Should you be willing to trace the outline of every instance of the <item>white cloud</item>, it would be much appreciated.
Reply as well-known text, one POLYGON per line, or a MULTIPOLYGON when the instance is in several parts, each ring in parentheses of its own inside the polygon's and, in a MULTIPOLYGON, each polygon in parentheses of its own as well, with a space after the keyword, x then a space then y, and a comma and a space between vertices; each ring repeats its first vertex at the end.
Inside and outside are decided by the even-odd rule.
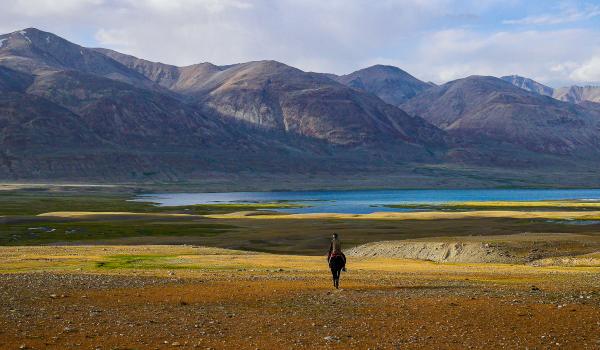
MULTIPOLYGON (((326 70, 341 73, 355 68, 358 61, 371 52, 388 50, 403 46, 415 32, 425 29, 437 20, 457 11, 456 0, 390 0, 371 2, 360 0, 353 1, 339 0, 147 0, 54 0, 54 7, 51 0, 4 0, 4 11, 0 12, 0 29, 4 32, 32 26, 51 31, 77 41, 85 34, 90 45, 106 46, 149 59, 181 65, 207 61, 223 64, 252 60, 267 59, 280 60, 307 70, 326 70)), ((489 0, 477 5, 476 9, 485 8, 498 0, 489 0)))
MULTIPOLYGON (((75 42, 90 46, 103 46, 150 60, 180 65, 184 65, 207 61, 217 64, 225 64, 264 59, 278 60, 305 70, 345 73, 376 63, 394 64, 422 79, 442 82, 472 74, 502 75, 507 74, 521 74, 552 84, 561 84, 596 76, 594 69, 600 48, 599 29, 565 29, 549 31, 515 31, 515 26, 502 26, 499 19, 490 14, 497 6, 514 11, 520 7, 518 0, 383 0, 379 1, 353 0, 57 0, 3 0, 0 16, 0 32, 8 32, 32 26, 53 32, 75 42), (477 26, 479 21, 486 21, 484 31, 477 26)), ((574 12, 563 6, 559 13, 570 13, 569 20, 597 15, 597 7, 582 7, 574 12)), ((536 22, 552 22, 548 19, 536 22)))
POLYGON ((596 83, 600 82, 600 55, 598 55, 585 62, 574 69, 569 75, 572 80, 581 83, 597 82, 596 83))
POLYGON ((136 1, 130 1, 131 7, 137 8, 140 7, 161 12, 167 11, 169 12, 176 13, 188 10, 195 7, 199 7, 208 12, 214 14, 222 12, 230 8, 251 8, 253 4, 249 1, 235 0, 148 0, 144 2, 136 1))
POLYGON ((95 37, 101 45, 110 46, 146 58, 182 65, 208 61, 224 64, 250 60, 271 59, 280 60, 307 70, 327 70, 341 73, 355 68, 357 59, 370 52, 402 40, 407 33, 424 28, 429 21, 444 15, 451 1, 445 0, 422 1, 422 0, 368 2, 336 0, 330 1, 308 0, 300 1, 290 0, 245 2, 239 1, 180 0, 166 2, 155 0, 149 5, 134 1, 123 7, 127 18, 114 18, 102 23, 95 37))
POLYGON ((10 10, 10 12, 18 13, 23 16, 33 16, 31 17, 57 15, 62 16, 77 13, 87 8, 101 5, 106 2, 103 0, 12 0, 8 0, 2 7, 3 11, 10 10))
MULTIPOLYGON (((513 74, 525 75, 544 83, 556 86, 580 80, 585 76, 595 79, 595 75, 574 72, 583 72, 584 62, 595 56, 600 44, 600 37, 596 31, 581 29, 570 29, 550 31, 497 32, 485 34, 465 29, 449 29, 425 34, 419 41, 420 43, 412 56, 404 61, 406 69, 420 78, 437 82, 443 82, 474 74, 499 76, 513 74)), ((586 72, 592 72, 592 63, 586 72)), ((592 82, 597 80, 586 80, 592 82)))
POLYGON ((577 22, 593 18, 593 17, 600 16, 600 6, 588 4, 582 8, 570 5, 563 5, 558 13, 548 13, 544 14, 527 16, 523 18, 503 21, 504 24, 531 25, 552 25, 577 22))

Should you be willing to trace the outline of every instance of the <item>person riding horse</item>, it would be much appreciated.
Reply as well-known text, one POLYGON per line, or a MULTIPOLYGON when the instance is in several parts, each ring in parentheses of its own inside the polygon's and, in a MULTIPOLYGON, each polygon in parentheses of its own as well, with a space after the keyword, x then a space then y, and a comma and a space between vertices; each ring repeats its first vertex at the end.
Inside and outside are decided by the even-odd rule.
POLYGON ((339 288, 339 283, 340 275, 341 271, 346 271, 345 264, 346 266, 346 258, 341 249, 341 243, 336 233, 334 233, 331 241, 330 248, 328 254, 328 262, 330 269, 332 273, 333 280, 333 284, 335 288, 339 288))
POLYGON ((346 257, 344 253, 342 252, 341 247, 341 241, 340 241, 337 233, 333 233, 327 259, 330 263, 332 255, 333 256, 337 256, 338 255, 342 257, 344 266, 342 270, 346 272, 345 264, 346 266, 346 257))

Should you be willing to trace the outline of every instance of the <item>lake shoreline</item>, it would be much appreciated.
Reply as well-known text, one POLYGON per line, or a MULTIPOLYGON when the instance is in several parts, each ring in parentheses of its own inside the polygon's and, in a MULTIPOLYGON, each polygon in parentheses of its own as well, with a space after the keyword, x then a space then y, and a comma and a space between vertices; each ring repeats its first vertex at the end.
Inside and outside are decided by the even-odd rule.
POLYGON ((497 207, 525 207, 528 202, 531 209, 543 207, 567 207, 578 210, 588 207, 595 209, 594 201, 600 201, 600 189, 573 190, 569 189, 532 189, 438 190, 412 190, 376 190, 336 191, 299 191, 277 192, 249 192, 159 193, 138 195, 132 201, 154 203, 161 207, 180 206, 222 205, 270 205, 269 210, 290 214, 308 214, 327 213, 350 214, 370 214, 378 212, 408 212, 426 210, 453 210, 457 209, 466 210, 486 208, 495 202, 497 207), (556 201, 564 201, 564 205, 556 205, 556 201), (576 204, 583 201, 586 205, 576 204))

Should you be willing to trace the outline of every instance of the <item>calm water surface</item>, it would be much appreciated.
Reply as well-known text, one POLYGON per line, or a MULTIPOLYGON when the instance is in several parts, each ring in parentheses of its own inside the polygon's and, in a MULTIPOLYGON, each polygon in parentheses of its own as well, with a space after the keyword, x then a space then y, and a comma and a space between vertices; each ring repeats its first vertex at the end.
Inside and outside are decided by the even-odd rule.
POLYGON ((585 200, 600 200, 600 189, 502 189, 464 190, 366 190, 344 191, 252 192, 209 193, 161 193, 138 196, 135 201, 147 201, 159 203, 159 205, 168 206, 203 204, 232 203, 254 203, 280 201, 307 205, 310 207, 278 210, 283 212, 300 213, 354 213, 359 214, 386 211, 406 211, 408 209, 388 208, 384 205, 397 204, 426 203, 435 204, 459 201, 524 201, 574 199, 585 200))

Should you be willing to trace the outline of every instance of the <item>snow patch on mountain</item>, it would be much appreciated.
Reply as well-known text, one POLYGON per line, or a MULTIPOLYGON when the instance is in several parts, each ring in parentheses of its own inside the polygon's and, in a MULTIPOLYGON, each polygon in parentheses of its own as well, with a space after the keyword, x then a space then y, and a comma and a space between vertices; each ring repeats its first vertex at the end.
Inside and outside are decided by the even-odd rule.
POLYGON ((21 34, 30 44, 31 42, 31 41, 29 37, 27 36, 27 32, 25 30, 21 30, 20 32, 19 30, 19 34, 21 34))

